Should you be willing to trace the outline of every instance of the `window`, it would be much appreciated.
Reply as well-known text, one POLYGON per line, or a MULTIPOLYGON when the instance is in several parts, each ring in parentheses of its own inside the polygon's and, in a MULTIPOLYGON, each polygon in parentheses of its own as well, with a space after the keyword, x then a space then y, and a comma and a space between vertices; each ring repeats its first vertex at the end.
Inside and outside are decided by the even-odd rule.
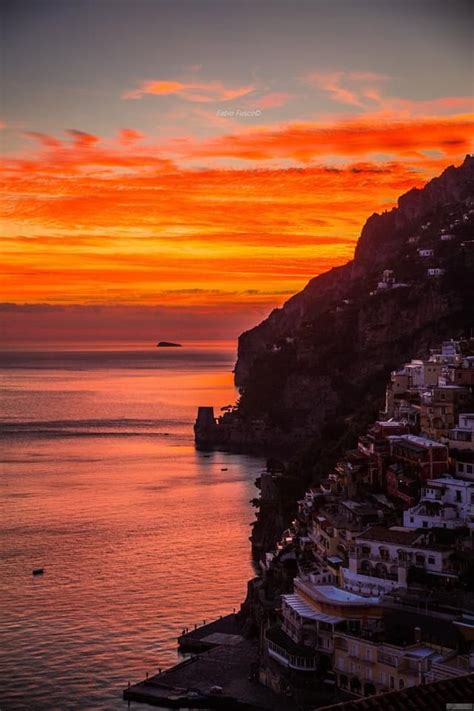
POLYGON ((393 689, 395 688, 395 678, 392 676, 390 676, 390 688, 393 689))
POLYGON ((405 685, 403 679, 399 679, 399 689, 403 689, 405 685))
POLYGON ((422 522, 423 528, 428 528, 428 521, 424 521, 422 522))
POLYGON ((435 564, 435 558, 433 557, 429 557, 428 559, 428 563, 432 565, 435 564))
POLYGON ((365 652, 366 659, 370 661, 371 659, 371 652, 370 648, 366 648, 366 654, 365 652))
POLYGON ((473 466, 471 464, 467 464, 466 467, 466 472, 469 473, 473 473, 473 466))
POLYGON ((414 523, 414 517, 411 516, 410 519, 410 523, 414 523))
POLYGON ((458 463, 458 471, 463 472, 464 470, 464 464, 459 462, 458 463))

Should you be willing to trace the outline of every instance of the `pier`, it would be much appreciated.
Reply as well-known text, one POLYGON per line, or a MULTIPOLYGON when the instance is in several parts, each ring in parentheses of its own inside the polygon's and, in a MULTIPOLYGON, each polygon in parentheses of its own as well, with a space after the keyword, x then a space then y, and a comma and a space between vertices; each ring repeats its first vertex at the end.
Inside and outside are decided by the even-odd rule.
POLYGON ((283 699, 258 682, 258 644, 243 637, 237 614, 232 614, 215 621, 189 630, 178 638, 180 651, 198 651, 202 652, 168 669, 129 687, 122 692, 124 700, 143 703, 162 708, 192 708, 219 709, 231 711, 291 711, 295 708, 291 699, 283 699))

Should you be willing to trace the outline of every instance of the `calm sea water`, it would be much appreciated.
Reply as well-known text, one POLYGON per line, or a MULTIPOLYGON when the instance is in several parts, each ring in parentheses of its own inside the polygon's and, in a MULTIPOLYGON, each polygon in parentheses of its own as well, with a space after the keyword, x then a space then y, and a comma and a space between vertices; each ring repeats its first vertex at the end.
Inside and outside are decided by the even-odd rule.
POLYGON ((0 497, 1 558, 0 563, 0 709, 125 709, 120 693, 126 685, 176 661, 176 637, 184 628, 236 609, 245 595, 247 579, 252 575, 248 537, 254 514, 248 501, 255 495, 254 480, 263 466, 260 459, 224 453, 202 454, 194 449, 192 427, 197 404, 225 405, 235 400, 231 371, 235 355, 230 349, 204 346, 169 350, 145 349, 3 353, 2 358, 2 419, 0 497), (33 568, 44 567, 44 576, 32 577, 33 568))

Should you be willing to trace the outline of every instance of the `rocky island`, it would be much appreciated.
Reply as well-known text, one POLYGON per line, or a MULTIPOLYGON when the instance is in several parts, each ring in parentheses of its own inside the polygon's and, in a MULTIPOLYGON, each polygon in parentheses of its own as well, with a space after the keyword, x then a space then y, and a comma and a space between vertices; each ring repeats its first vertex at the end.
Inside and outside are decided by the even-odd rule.
POLYGON ((158 348, 169 348, 182 347, 182 345, 183 344, 166 341, 160 341, 156 344, 158 348))

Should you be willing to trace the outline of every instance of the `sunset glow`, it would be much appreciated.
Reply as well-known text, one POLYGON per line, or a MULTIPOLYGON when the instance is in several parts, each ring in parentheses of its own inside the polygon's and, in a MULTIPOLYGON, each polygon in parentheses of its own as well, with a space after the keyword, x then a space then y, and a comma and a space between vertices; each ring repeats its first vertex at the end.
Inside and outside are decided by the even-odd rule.
MULTIPOLYGON (((171 74, 149 72, 140 80, 114 76, 111 100, 110 128, 107 132, 83 130, 93 122, 93 114, 78 112, 75 129, 42 120, 41 115, 17 116, 3 121, 5 156, 3 167, 3 243, 5 271, 1 283, 1 301, 15 304, 84 305, 126 305, 185 309, 198 314, 236 316, 236 330, 280 304, 316 274, 350 259, 364 220, 370 213, 391 208, 400 194, 438 174, 446 165, 459 163, 470 149, 473 123, 472 97, 441 92, 448 86, 417 93, 420 98, 410 98, 410 78, 361 67, 329 69, 301 64, 285 82, 265 81, 243 65, 237 82, 215 63, 192 63, 171 74), (407 95, 395 96, 395 86, 405 83, 407 95), (132 104, 135 122, 122 125, 132 104), (150 125, 150 111, 156 117, 155 128, 150 125)), ((63 102, 73 101, 66 91, 63 102)))

